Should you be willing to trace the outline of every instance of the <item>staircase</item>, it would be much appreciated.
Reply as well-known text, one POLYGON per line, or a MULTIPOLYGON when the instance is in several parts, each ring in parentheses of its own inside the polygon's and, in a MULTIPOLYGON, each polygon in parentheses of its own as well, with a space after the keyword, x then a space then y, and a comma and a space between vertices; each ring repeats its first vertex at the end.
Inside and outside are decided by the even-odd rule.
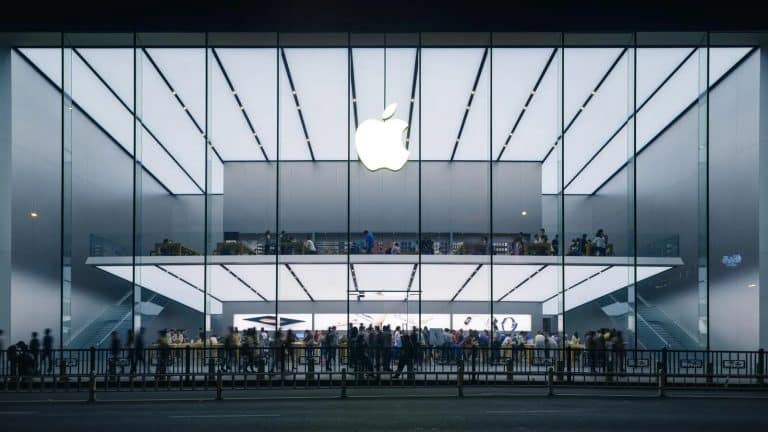
POLYGON ((669 349, 686 349, 685 344, 667 330, 667 325, 675 325, 673 324, 668 324, 668 320, 663 313, 654 306, 638 302, 636 306, 637 308, 637 325, 639 342, 647 349, 656 349, 665 347, 669 349))
MULTIPOLYGON (((124 339, 126 332, 132 328, 132 294, 123 297, 119 302, 108 307, 95 319, 84 327, 79 333, 75 335, 68 345, 69 348, 89 348, 92 346, 98 348, 106 348, 109 346, 111 333, 115 331, 124 339)), ((154 294, 147 302, 160 307, 158 314, 152 315, 142 315, 142 326, 146 327, 151 322, 152 322, 168 303, 168 299, 158 294, 154 294)))

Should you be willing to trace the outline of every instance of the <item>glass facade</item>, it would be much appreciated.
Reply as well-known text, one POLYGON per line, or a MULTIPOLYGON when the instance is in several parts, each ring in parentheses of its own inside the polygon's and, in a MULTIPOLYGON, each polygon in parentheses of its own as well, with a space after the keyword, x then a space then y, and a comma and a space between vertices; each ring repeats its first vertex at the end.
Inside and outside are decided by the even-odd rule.
POLYGON ((734 312, 758 326, 757 287, 758 173, 760 49, 746 38, 704 33, 526 34, 496 33, 434 34, 127 33, 123 34, 64 34, 48 41, 10 47, 14 153, 13 228, 21 240, 14 244, 13 290, 21 290, 20 299, 42 296, 38 318, 10 315, 13 340, 45 327, 54 328, 63 347, 108 346, 110 332, 177 330, 190 340, 226 335, 230 327, 292 330, 300 334, 336 327, 344 336, 349 325, 429 329, 419 337, 436 337, 442 329, 487 332, 490 341, 545 332, 561 343, 602 328, 621 333, 627 348, 757 349, 758 333, 734 342, 722 322, 734 312), (370 170, 384 149, 404 158, 404 166, 370 170), (375 129, 374 151, 359 132, 364 122, 375 129), (408 128, 392 132, 398 120, 408 128))

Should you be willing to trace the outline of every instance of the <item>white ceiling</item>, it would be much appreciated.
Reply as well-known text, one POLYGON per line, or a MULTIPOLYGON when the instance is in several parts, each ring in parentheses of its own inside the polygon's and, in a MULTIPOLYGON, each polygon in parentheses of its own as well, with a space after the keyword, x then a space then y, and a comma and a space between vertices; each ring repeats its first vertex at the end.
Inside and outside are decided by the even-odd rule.
MULTIPOLYGON (((421 286, 421 301, 488 301, 491 297, 491 266, 471 264, 423 264, 414 271, 414 264, 354 264, 354 279, 346 264, 292 264, 288 265, 242 264, 208 265, 206 275, 203 265, 183 264, 146 265, 137 266, 137 282, 142 286, 195 309, 202 310, 204 279, 208 278, 207 290, 215 309, 220 310, 221 302, 247 301, 274 301, 276 297, 281 301, 347 301, 347 288, 351 301, 394 301, 417 300, 421 286), (413 283, 408 284, 413 274, 413 283)), ((633 267, 625 265, 566 265, 564 273, 561 265, 493 265, 493 297, 495 301, 542 303, 545 312, 557 309, 561 290, 565 286, 565 299, 569 309, 630 285, 634 277, 633 267)), ((98 264, 96 267, 131 282, 131 266, 98 264)), ((670 269, 673 265, 638 266, 636 275, 639 281, 670 269)))
MULTIPOLYGON (((77 104, 96 121, 131 155, 133 150, 134 69, 140 72, 140 85, 136 92, 137 110, 146 128, 140 137, 144 167, 174 193, 200 193, 205 184, 205 141, 200 129, 208 129, 211 143, 223 160, 264 160, 262 148, 270 160, 278 159, 283 160, 310 160, 310 153, 299 116, 300 108, 315 160, 346 160, 348 153, 355 159, 354 145, 347 149, 354 125, 348 75, 354 72, 358 120, 379 117, 385 104, 398 103, 397 118, 408 120, 416 48, 352 48, 354 71, 349 71, 349 51, 345 48, 285 48, 285 63, 275 48, 216 48, 222 67, 208 54, 208 86, 206 82, 206 50, 202 48, 153 48, 137 51, 140 68, 133 68, 133 51, 129 48, 90 48, 65 51, 70 69, 66 86, 77 104), (289 69, 300 105, 296 107, 287 74, 289 69), (239 106, 225 77, 225 71, 241 101, 239 106), (247 124, 243 111, 253 125, 256 137, 247 124), (210 107, 206 122, 206 100, 210 107)), ((484 48, 422 48, 410 143, 412 159, 450 160, 476 77, 480 77, 453 160, 496 160, 521 112, 525 111, 500 160, 507 161, 542 161, 542 193, 558 193, 560 148, 550 151, 558 141, 562 105, 564 128, 578 115, 565 135, 564 183, 567 194, 592 194, 626 162, 635 147, 640 151, 707 88, 703 72, 709 62, 709 84, 714 83, 751 50, 747 48, 711 48, 706 59, 707 50, 691 48, 638 48, 635 72, 633 51, 616 48, 566 48, 564 59, 559 48, 545 74, 541 74, 554 48, 493 48, 481 70, 484 48), (637 92, 636 147, 626 124, 632 113, 637 92), (541 82, 528 107, 524 106, 540 75, 541 82), (589 103, 584 104, 605 76, 589 103)), ((61 87, 61 49, 25 48, 19 51, 55 83, 61 87)), ((221 193, 222 183, 214 177, 213 193, 221 193)), ((221 171, 220 160, 214 170, 221 171)))

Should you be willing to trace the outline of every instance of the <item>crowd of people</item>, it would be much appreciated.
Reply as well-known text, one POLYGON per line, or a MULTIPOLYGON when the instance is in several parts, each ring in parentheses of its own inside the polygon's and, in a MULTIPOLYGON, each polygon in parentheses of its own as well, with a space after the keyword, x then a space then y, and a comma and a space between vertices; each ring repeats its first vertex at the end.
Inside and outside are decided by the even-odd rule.
MULTIPOLYGON (((561 356, 559 348, 570 347, 575 349, 577 359, 594 372, 623 364, 625 342, 621 330, 603 328, 586 332, 582 338, 576 333, 562 337, 558 333, 514 331, 508 332, 481 330, 412 328, 408 330, 399 326, 349 325, 346 331, 337 331, 335 325, 321 330, 295 332, 291 329, 271 331, 253 328, 241 331, 236 327, 230 327, 227 335, 219 338, 208 336, 208 346, 215 354, 219 370, 226 372, 279 372, 296 371, 300 363, 313 370, 338 371, 339 364, 346 363, 356 372, 371 374, 383 371, 392 373, 395 379, 404 371, 432 364, 452 364, 469 358, 474 362, 493 364, 530 358, 533 364, 561 356)), ((34 331, 29 342, 19 341, 6 349, 6 358, 11 375, 33 375, 37 373, 52 373, 54 366, 54 342, 51 330, 46 329, 42 338, 34 331)), ((115 330, 110 335, 108 360, 112 373, 116 373, 116 368, 130 366, 130 374, 147 370, 148 361, 145 340, 145 329, 141 328, 137 333, 129 329, 124 342, 115 330)), ((205 332, 200 329, 200 339, 188 339, 183 330, 166 329, 159 332, 159 337, 151 346, 156 357, 156 372, 163 373, 173 361, 173 347, 205 338, 205 332)), ((0 353, 4 348, 4 335, 0 329, 0 353)))

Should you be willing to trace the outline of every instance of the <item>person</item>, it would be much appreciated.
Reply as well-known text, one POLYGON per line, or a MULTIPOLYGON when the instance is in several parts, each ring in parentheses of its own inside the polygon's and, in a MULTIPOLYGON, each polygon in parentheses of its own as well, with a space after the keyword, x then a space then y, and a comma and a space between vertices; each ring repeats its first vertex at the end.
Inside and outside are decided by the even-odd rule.
POLYGON ((330 373, 332 370, 332 366, 335 362, 336 359, 337 341, 336 329, 335 326, 330 326, 325 337, 326 355, 326 370, 330 373))
POLYGON ((605 333, 601 330, 593 337, 595 344, 595 351, 596 357, 593 361, 596 363, 595 368, 603 368, 605 359, 606 340, 604 336, 605 333))
POLYGON ((390 325, 385 325, 383 331, 382 339, 383 351, 382 355, 383 367, 384 371, 391 371, 391 361, 393 341, 393 337, 390 325))
POLYGON ((46 363, 46 372, 50 374, 53 370, 53 337, 51 334, 51 329, 47 327, 44 331, 43 344, 43 348, 41 362, 41 369, 42 367, 42 363, 46 363))
POLYGON ((35 368, 37 368, 39 363, 40 347, 41 346, 40 341, 38 338, 38 332, 32 332, 32 339, 30 340, 29 349, 31 355, 33 355, 35 368))
POLYGON ((548 241, 548 237, 546 233, 544 228, 541 228, 539 234, 539 236, 541 243, 547 243, 548 241))
POLYGON ((234 327, 228 326, 228 335, 224 337, 223 347, 224 361, 220 368, 224 371, 227 371, 231 369, 233 358, 235 353, 234 346, 234 327))
POLYGON ((285 340, 284 347, 286 354, 287 354, 288 362, 293 372, 297 370, 296 363, 294 348, 294 344, 296 341, 295 333, 290 329, 288 329, 285 340))
POLYGON ((8 364, 9 372, 11 377, 16 377, 18 373, 18 368, 19 352, 17 344, 13 344, 8 347, 6 354, 6 360, 8 364))
POLYGON ((571 256, 578 256, 579 254, 579 244, 578 239, 574 238, 573 238, 569 246, 568 255, 571 256))
POLYGON ((317 251, 314 243, 311 237, 307 237, 307 238, 304 243, 304 249, 306 254, 317 254, 317 251))
POLYGON ((546 348, 547 342, 546 344, 547 339, 545 335, 544 335, 542 331, 538 331, 534 338, 535 358, 537 359, 541 359, 547 347, 546 348))
POLYGON ((269 255, 273 253, 273 247, 271 234, 270 230, 267 230, 264 235, 264 249, 263 253, 266 255, 269 255))
POLYGON ((0 352, 4 350, 5 348, 4 332, 1 328, 0 330, 0 352))
POLYGON ((112 331, 110 337, 110 350, 109 367, 109 371, 111 375, 117 375, 116 369, 118 361, 122 347, 121 341, 118 335, 117 331, 112 331))
POLYGON ((490 347, 490 332, 487 330, 483 330, 483 332, 479 334, 478 339, 478 345, 481 351, 481 361, 486 364, 490 358, 488 354, 490 347))
POLYGON ((596 233, 594 241, 595 247, 595 256, 605 256, 606 252, 606 238, 604 235, 603 229, 598 229, 597 233, 596 233))
POLYGON ((269 342, 270 344, 269 335, 262 326, 260 329, 258 344, 260 348, 262 357, 266 357, 268 353, 269 349, 269 342))
POLYGON ((552 249, 553 255, 558 255, 559 253, 559 234, 556 234, 552 241, 551 246, 552 244, 552 249))
POLYGON ((135 374, 138 363, 141 363, 143 368, 147 367, 146 366, 144 354, 144 340, 145 328, 141 327, 138 334, 135 339, 132 359, 131 370, 131 374, 135 374))
MULTIPOLYGON (((414 348, 412 344, 412 339, 409 337, 401 337, 402 344, 397 367, 394 374, 392 375, 392 379, 397 379, 402 374, 403 369, 407 367, 409 371, 412 370, 413 366, 414 348)), ((399 331, 399 327, 397 327, 395 332, 399 331)))
POLYGON ((391 254, 395 254, 396 255, 401 254, 401 250, 399 242, 394 242, 391 249, 391 254))
POLYGON ((393 337, 393 356, 396 361, 399 358, 400 350, 402 347, 402 336, 400 327, 397 325, 393 337))
POLYGON ((623 336, 621 331, 614 331, 612 338, 613 364, 613 370, 616 372, 624 372, 625 368, 624 364, 625 350, 623 336))
POLYGON ((364 238, 366 254, 373 254, 374 244, 375 242, 373 233, 368 231, 369 230, 364 230, 363 235, 364 233, 364 238))
POLYGON ((285 372, 285 351, 284 342, 283 338, 282 331, 278 328, 275 333, 275 337, 272 341, 272 362, 270 368, 270 372, 273 372, 279 367, 280 374, 285 372))
MULTIPOLYGON (((169 363, 171 354, 171 348, 167 331, 160 331, 160 337, 158 343, 158 351, 157 370, 157 374, 162 375, 167 374, 167 367, 169 363)), ((164 379, 167 377, 161 377, 164 379)))
POLYGON ((589 242, 587 238, 587 234, 583 233, 578 245, 579 245, 579 256, 583 256, 587 255, 587 246, 589 242))
POLYGON ((579 345, 580 343, 579 335, 578 332, 574 332, 570 339, 569 345, 579 345))
POLYGON ((515 255, 523 255, 524 251, 522 236, 522 233, 520 237, 515 237, 513 244, 513 249, 512 254, 515 255))

